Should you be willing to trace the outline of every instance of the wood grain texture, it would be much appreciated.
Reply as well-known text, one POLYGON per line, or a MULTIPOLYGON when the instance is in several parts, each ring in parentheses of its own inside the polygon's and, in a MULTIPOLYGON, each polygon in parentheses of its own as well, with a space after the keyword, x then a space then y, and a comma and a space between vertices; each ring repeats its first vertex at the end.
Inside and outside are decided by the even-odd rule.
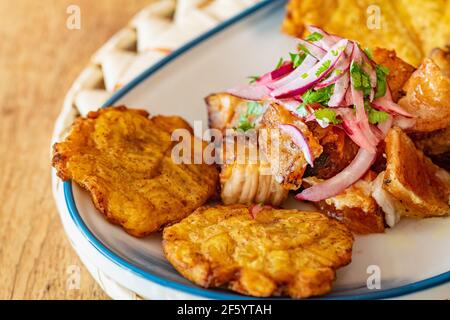
POLYGON ((66 238, 58 216, 51 192, 49 146, 54 123, 62 105, 64 96, 72 82, 88 62, 91 54, 112 35, 126 24, 133 14, 150 2, 149 0, 57 0, 14 0, 0 0, 0 214, 0 299, 103 299, 108 298, 82 265, 66 238), (66 29, 67 7, 72 4, 78 5, 81 10, 81 30, 66 29), (68 289, 68 271, 73 265, 81 267, 81 289, 68 289))

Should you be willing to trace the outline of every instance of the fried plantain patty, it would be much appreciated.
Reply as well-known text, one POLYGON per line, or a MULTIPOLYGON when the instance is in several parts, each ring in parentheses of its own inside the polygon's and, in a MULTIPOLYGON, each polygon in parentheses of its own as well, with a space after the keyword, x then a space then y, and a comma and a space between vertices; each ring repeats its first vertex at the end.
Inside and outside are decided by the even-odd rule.
POLYGON ((149 119, 146 111, 118 107, 103 109, 97 112, 92 112, 85 118, 79 118, 75 121, 67 138, 63 142, 54 144, 53 163, 59 177, 64 180, 72 180, 90 192, 94 205, 111 222, 120 225, 129 233, 135 236, 144 236, 158 230, 163 226, 180 220, 205 203, 216 191, 218 180, 218 172, 214 166, 203 164, 176 164, 172 161, 171 152, 174 144, 171 140, 171 133, 178 128, 193 130, 182 118, 158 116, 149 119))
POLYGON ((202 207, 181 222, 164 229, 163 238, 163 247, 166 257, 184 277, 203 287, 213 287, 226 286, 232 290, 244 294, 262 297, 277 295, 286 295, 297 298, 302 298, 320 295, 330 292, 336 269, 351 263, 353 238, 351 232, 342 224, 319 213, 302 211, 265 208, 252 217, 247 206, 241 205, 232 206, 202 207))

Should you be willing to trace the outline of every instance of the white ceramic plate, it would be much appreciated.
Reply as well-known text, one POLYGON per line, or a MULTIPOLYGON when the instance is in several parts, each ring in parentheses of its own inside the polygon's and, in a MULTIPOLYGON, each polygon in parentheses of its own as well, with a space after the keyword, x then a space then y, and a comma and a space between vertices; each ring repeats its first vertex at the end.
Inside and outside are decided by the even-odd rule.
MULTIPOLYGON (((281 34, 280 27, 284 14, 285 0, 262 1, 262 2, 173 53, 158 64, 148 70, 117 93, 105 105, 124 105, 146 109, 152 114, 179 115, 191 122, 201 120, 207 129, 207 116, 203 98, 209 94, 242 82, 248 75, 259 74, 275 65, 279 58, 295 48, 296 41, 281 34)), ((425 220, 402 220, 399 225, 383 234, 356 237, 352 264, 338 271, 338 277, 332 293, 325 298, 353 299, 388 298, 402 296, 444 284, 450 281, 450 219, 437 218, 425 220), (381 272, 381 289, 368 289, 367 280, 373 267, 381 272)), ((132 274, 134 282, 138 281, 140 286, 158 286, 159 290, 167 290, 172 293, 171 297, 200 297, 224 299, 237 299, 246 297, 225 290, 200 288, 182 277, 172 268, 162 254, 160 233, 141 240, 131 237, 118 227, 107 222, 95 209, 88 194, 75 185, 65 182, 64 193, 67 209, 74 224, 99 255, 118 268, 132 274)), ((297 202, 291 201, 287 206, 299 206, 297 202)), ((450 298, 450 292, 440 298, 450 298)))

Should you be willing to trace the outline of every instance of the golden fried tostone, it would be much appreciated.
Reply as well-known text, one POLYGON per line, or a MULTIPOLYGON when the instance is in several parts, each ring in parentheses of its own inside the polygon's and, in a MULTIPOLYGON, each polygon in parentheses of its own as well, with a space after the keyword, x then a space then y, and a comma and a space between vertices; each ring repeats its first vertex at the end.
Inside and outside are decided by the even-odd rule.
POLYGON ((253 217, 247 206, 241 205, 232 206, 202 207, 178 224, 165 228, 163 235, 163 247, 166 257, 181 274, 198 285, 205 287, 213 287, 226 286, 232 290, 244 294, 262 297, 277 295, 286 295, 297 298, 302 298, 320 295, 330 292, 336 269, 351 263, 353 237, 349 230, 342 224, 319 213, 294 210, 273 209, 265 208, 253 217))
POLYGON ((146 111, 116 107, 89 113, 88 118, 78 118, 74 123, 68 137, 62 142, 54 144, 53 163, 59 177, 64 180, 72 180, 90 192, 94 205, 111 222, 120 225, 129 233, 135 236, 144 236, 158 230, 163 226, 180 220, 205 203, 216 191, 218 180, 218 172, 214 166, 203 164, 175 164, 171 157, 172 146, 176 143, 171 141, 171 133, 178 128, 193 130, 182 118, 158 116, 149 119, 146 111))

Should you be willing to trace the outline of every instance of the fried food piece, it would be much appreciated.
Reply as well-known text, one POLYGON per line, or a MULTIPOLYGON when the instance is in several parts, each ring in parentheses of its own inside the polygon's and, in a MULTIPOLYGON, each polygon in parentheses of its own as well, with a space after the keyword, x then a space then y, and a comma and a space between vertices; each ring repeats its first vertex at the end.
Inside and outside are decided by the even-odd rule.
POLYGON ((205 101, 207 105, 208 118, 209 122, 209 127, 213 129, 217 129, 225 133, 225 130, 237 127, 239 127, 239 123, 243 116, 256 127, 258 127, 261 116, 267 108, 269 104, 267 101, 263 102, 263 101, 258 102, 262 109, 255 113, 248 115, 249 105, 250 101, 236 97, 227 93, 215 93, 217 94, 212 94, 205 98, 205 101))
POLYGON ((325 294, 331 290, 332 283, 336 276, 335 270, 350 263, 352 250, 353 236, 344 225, 319 213, 277 209, 264 208, 253 217, 248 207, 241 205, 232 206, 202 207, 179 223, 164 229, 163 238, 164 253, 173 266, 186 278, 203 287, 217 287, 225 285, 232 290, 244 294, 261 297, 267 297, 275 295, 286 295, 297 298, 303 298, 325 294))
POLYGON ((348 136, 343 130, 334 126, 330 126, 323 128, 316 122, 311 121, 306 124, 323 148, 323 152, 314 162, 314 167, 307 166, 304 176, 306 177, 313 176, 322 179, 328 179, 336 175, 349 165, 358 152, 359 148, 348 136))
MULTIPOLYGON (((450 126, 450 80, 449 71, 441 68, 432 58, 426 58, 422 64, 412 75, 404 87, 406 94, 398 103, 403 109, 416 116, 414 125, 407 132, 431 132, 437 130, 443 129, 450 126)), ((450 60, 450 55, 442 54, 443 56, 450 60)), ((440 65, 446 66, 441 60, 440 65)))
POLYGON ((288 5, 286 18, 282 29, 289 34, 299 37, 305 36, 305 25, 315 25, 322 28, 328 32, 347 38, 359 41, 363 46, 372 48, 381 47, 396 51, 401 58, 413 66, 418 66, 431 48, 446 46, 450 40, 450 32, 448 27, 450 19, 450 0, 430 0, 415 2, 404 0, 393 1, 387 0, 303 0, 291 0, 288 5))
POLYGON ((175 142, 171 142, 171 133, 178 128, 193 130, 182 118, 174 117, 157 116, 149 119, 146 111, 118 107, 104 109, 89 113, 87 118, 78 118, 74 123, 70 133, 65 141, 55 144, 53 148, 53 164, 59 177, 64 180, 72 180, 90 192, 94 205, 110 222, 120 225, 130 234, 139 237, 147 235, 158 230, 165 225, 179 221, 204 203, 216 192, 218 173, 214 166, 203 164, 175 164, 170 155, 175 142))
POLYGON ((414 133, 410 134, 410 136, 414 142, 417 148, 423 151, 425 155, 431 158, 433 162, 444 168, 448 171, 450 171, 450 126, 444 129, 434 131, 430 133, 414 133))
POLYGON ((259 140, 261 149, 267 159, 271 164, 271 169, 276 181, 280 183, 285 189, 296 190, 301 186, 303 175, 308 164, 300 147, 294 144, 291 137, 279 129, 279 124, 289 124, 294 126, 301 131, 307 141, 314 159, 318 158, 321 154, 323 149, 318 140, 309 129, 307 125, 299 118, 283 107, 273 103, 268 107, 261 120, 261 126, 265 129, 259 140))
MULTIPOLYGON (((387 166, 386 170, 382 176, 382 188, 389 196, 384 199, 385 194, 379 190, 374 196, 378 203, 387 214, 395 214, 399 216, 422 218, 437 216, 446 216, 450 215, 450 207, 449 203, 450 189, 450 174, 432 163, 423 153, 415 148, 414 144, 411 140, 401 129, 394 127, 389 132, 386 138, 386 150, 387 166)), ((393 221, 398 220, 398 217, 391 220, 393 221)))
POLYGON ((419 2, 415 2, 408 0, 398 0, 399 4, 396 7, 401 6, 403 12, 405 17, 404 21, 409 23, 410 27, 416 34, 420 41, 423 53, 427 55, 434 47, 443 47, 450 43, 450 32, 449 28, 450 22, 450 1, 446 0, 423 0, 419 2))
MULTIPOLYGON (((306 0, 290 0, 283 30, 289 34, 299 37, 305 37, 305 25, 314 25, 320 27, 326 31, 346 38, 359 41, 365 47, 375 48, 377 47, 395 50, 401 58, 414 66, 419 65, 424 56, 422 44, 413 27, 414 17, 410 17, 404 9, 402 4, 395 1, 383 0, 338 0, 328 1, 306 0)), ((423 20, 430 18, 424 11, 423 20)))
MULTIPOLYGON (((257 141, 245 141, 236 148, 238 140, 233 137, 228 137, 225 139, 234 139, 233 149, 228 151, 225 143, 222 149, 223 155, 228 152, 228 156, 222 155, 224 159, 220 174, 221 192, 221 198, 223 203, 227 205, 234 204, 243 204, 262 203, 272 205, 276 207, 281 205, 288 196, 288 191, 275 181, 274 177, 271 175, 270 164, 265 158, 263 154, 259 153, 257 141)), ((247 138, 241 136, 241 141, 247 138)))
MULTIPOLYGON (((313 203, 322 211, 326 212, 328 216, 342 222, 353 232, 357 234, 384 233, 385 228, 383 212, 371 195, 372 191, 372 181, 377 175, 370 171, 364 177, 338 195, 318 202, 313 203)), ((321 180, 314 177, 304 178, 304 183, 309 186, 319 183, 321 180)))
POLYGON ((415 70, 415 68, 406 62, 401 59, 396 55, 395 51, 379 48, 375 48, 373 52, 373 58, 376 63, 386 66, 390 71, 387 77, 387 81, 391 92, 393 101, 396 102, 403 96, 403 87, 412 74, 415 70))

